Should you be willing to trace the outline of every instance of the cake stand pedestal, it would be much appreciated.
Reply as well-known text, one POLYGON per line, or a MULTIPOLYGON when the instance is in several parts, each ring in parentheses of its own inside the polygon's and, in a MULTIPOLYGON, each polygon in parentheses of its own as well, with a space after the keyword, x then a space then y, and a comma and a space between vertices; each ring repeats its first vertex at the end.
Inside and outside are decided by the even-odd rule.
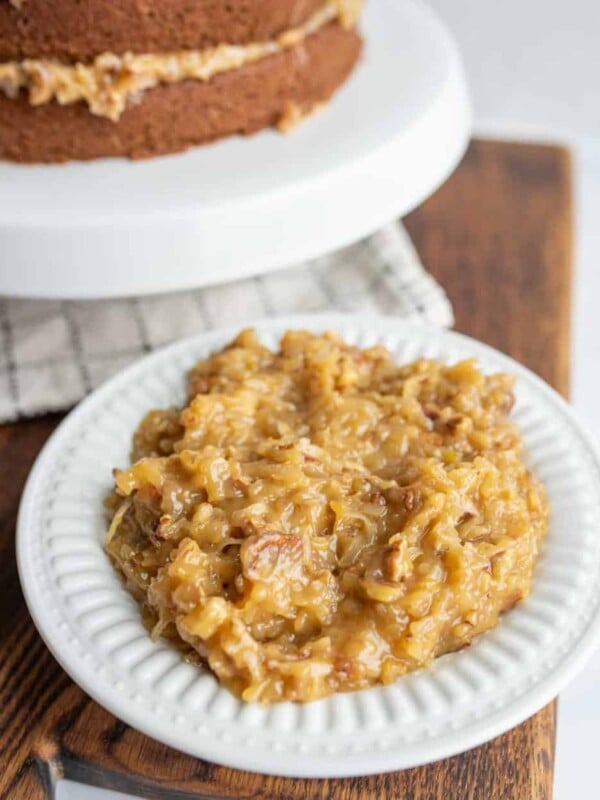
POLYGON ((115 159, 47 166, 0 164, 0 294, 25 297, 88 298, 156 293, 214 284, 288 266, 358 240, 395 217, 404 215, 430 195, 455 167, 464 152, 470 129, 470 110, 461 63, 453 41, 430 9, 413 0, 371 0, 367 5, 363 26, 366 43, 364 58, 351 79, 326 108, 288 136, 269 130, 250 138, 235 137, 181 154, 138 163, 115 159))

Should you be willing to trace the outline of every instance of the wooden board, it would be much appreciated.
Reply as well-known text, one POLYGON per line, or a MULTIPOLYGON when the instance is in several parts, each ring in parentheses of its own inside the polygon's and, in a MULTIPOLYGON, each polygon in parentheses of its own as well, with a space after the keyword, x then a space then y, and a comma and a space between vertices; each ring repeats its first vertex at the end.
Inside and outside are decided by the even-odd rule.
MULTIPOLYGON (((0 662, 0 797, 9 800, 40 800, 52 797, 54 782, 62 776, 134 793, 149 798, 238 798, 264 800, 551 800, 555 730, 555 703, 510 732, 468 753, 423 768, 360 779, 324 781, 286 780, 233 771, 184 756, 132 730, 90 700, 61 670, 42 643, 26 610, 17 577, 14 547, 16 513, 23 484, 38 451, 59 420, 56 416, 0 428, 0 662)), ((405 221, 423 260, 448 291, 455 307, 457 328, 490 343, 528 365, 565 394, 568 388, 571 237, 571 179, 568 152, 554 147, 476 141, 450 182, 405 221)))

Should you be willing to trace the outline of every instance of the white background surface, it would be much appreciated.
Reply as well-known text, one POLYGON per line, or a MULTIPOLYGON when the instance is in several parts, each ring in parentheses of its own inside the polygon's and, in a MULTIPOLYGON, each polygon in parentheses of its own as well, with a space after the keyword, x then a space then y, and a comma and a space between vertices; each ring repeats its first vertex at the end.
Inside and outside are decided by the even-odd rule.
MULTIPOLYGON (((505 0, 501 3, 490 0, 431 0, 455 32, 463 50, 475 103, 477 129, 486 133, 570 142, 575 147, 577 252, 573 322, 573 400, 581 416, 600 439, 600 176, 600 106, 598 89, 600 74, 600 4, 595 0, 505 0)), ((600 653, 569 689, 560 696, 555 800, 598 800, 597 767, 597 743, 600 737, 600 653)), ((57 800, 84 800, 84 792, 64 783, 57 800)), ((86 800, 99 800, 99 794, 85 793, 86 800)))

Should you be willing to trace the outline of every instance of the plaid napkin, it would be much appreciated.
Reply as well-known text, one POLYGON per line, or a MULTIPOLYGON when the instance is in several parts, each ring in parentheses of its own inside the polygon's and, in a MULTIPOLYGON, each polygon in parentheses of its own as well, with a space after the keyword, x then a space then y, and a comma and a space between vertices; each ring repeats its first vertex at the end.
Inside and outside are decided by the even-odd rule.
POLYGON ((144 354, 174 340, 215 327, 238 327, 267 316, 323 310, 372 311, 414 319, 445 327, 453 325, 452 309, 443 291, 422 266, 410 240, 401 224, 393 223, 366 239, 342 250, 286 270, 225 285, 166 295, 101 301, 49 301, 0 298, 0 422, 69 408, 118 370, 144 354))

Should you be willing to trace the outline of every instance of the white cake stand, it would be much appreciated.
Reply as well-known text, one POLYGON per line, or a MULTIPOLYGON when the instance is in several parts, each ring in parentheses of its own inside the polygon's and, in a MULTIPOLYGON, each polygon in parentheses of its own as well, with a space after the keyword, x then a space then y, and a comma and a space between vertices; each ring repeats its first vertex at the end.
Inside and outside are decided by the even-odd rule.
POLYGON ((454 43, 431 10, 412 0, 369 0, 363 26, 367 46, 362 63, 329 107, 286 136, 268 130, 249 139, 237 137, 183 154, 137 163, 114 159, 57 166, 0 165, 0 294, 28 297, 87 298, 153 293, 211 284, 279 268, 353 242, 418 205, 447 177, 464 152, 470 129, 470 110, 461 63, 454 43))

